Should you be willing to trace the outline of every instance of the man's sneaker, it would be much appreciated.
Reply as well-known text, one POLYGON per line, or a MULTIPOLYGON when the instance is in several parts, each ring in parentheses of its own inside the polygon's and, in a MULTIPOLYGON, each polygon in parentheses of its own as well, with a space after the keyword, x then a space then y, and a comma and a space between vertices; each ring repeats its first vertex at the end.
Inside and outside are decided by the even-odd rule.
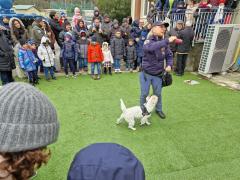
POLYGON ((73 78, 77 78, 77 77, 76 73, 74 76, 73 74, 73 78))
POLYGON ((116 69, 113 71, 116 73, 119 71, 116 69))
POLYGON ((52 77, 53 80, 56 80, 56 77, 52 77))
POLYGON ((166 116, 162 111, 160 112, 156 111, 157 115, 162 119, 165 119, 166 117, 166 116))
POLYGON ((65 75, 66 78, 69 78, 69 75, 65 75))
POLYGON ((97 77, 97 80, 100 80, 101 78, 99 74, 97 77))
POLYGON ((118 73, 122 73, 123 72, 119 69, 118 68, 118 73))

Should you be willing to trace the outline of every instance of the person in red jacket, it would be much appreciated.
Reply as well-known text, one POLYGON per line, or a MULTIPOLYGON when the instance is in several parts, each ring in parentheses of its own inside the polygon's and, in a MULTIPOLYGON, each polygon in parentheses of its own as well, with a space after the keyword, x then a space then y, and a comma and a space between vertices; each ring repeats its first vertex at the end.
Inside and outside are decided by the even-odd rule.
POLYGON ((101 63, 103 60, 104 59, 103 56, 102 50, 100 45, 97 41, 96 37, 94 35, 91 40, 91 42, 89 46, 88 47, 88 62, 91 63, 91 75, 94 80, 98 80, 102 77, 100 77, 101 71, 101 63), (96 66, 97 68, 97 78, 96 75, 94 75, 95 69, 95 68, 96 66))

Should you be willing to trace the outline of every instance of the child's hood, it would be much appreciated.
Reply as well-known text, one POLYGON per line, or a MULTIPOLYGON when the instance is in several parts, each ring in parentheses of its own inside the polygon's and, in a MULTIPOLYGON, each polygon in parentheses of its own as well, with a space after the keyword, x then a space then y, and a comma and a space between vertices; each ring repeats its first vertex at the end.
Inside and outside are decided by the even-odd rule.
POLYGON ((43 36, 41 40, 41 44, 46 43, 48 40, 50 42, 49 38, 44 36, 43 36))
POLYGON ((105 45, 107 48, 105 49, 108 49, 109 45, 107 42, 104 42, 102 45, 102 49, 104 49, 105 45))

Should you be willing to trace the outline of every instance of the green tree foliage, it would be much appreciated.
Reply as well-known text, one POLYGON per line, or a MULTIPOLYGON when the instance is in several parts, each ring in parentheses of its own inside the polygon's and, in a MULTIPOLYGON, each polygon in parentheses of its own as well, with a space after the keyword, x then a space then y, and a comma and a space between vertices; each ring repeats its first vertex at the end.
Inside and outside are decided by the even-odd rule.
POLYGON ((96 4, 102 14, 107 14, 113 19, 117 19, 121 22, 123 18, 129 16, 131 13, 131 0, 96 0, 96 4))

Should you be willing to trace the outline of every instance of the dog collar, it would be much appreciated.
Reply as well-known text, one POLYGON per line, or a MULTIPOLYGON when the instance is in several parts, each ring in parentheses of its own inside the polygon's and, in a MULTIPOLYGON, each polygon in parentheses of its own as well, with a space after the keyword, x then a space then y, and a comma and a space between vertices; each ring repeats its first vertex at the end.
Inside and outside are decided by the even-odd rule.
POLYGON ((150 114, 145 106, 146 105, 142 105, 141 107, 142 113, 143 116, 150 115, 150 114))

